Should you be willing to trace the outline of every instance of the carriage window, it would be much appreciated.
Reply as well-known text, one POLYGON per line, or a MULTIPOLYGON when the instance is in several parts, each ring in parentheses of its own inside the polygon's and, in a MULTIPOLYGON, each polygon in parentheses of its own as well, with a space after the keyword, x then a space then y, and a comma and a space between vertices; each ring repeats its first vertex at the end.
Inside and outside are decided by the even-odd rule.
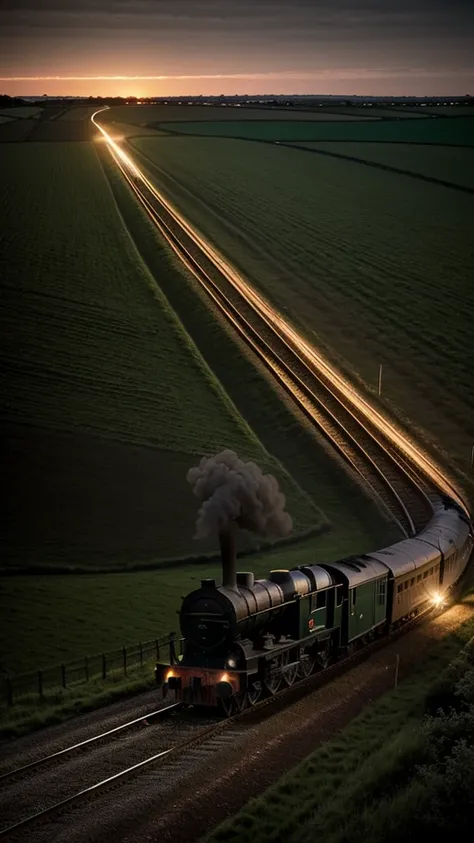
POLYGON ((399 584, 397 587, 397 593, 400 594, 403 589, 403 584, 399 584))
POLYGON ((323 591, 325 592, 318 592, 316 596, 316 609, 324 608, 326 605, 326 598, 327 592, 323 591))
POLYGON ((404 586, 404 590, 407 590, 408 588, 408 581, 409 580, 405 581, 404 586))
POLYGON ((415 577, 413 577, 412 579, 411 577, 410 583, 410 587, 414 585, 415 583, 415 577))
POLYGON ((336 591, 336 604, 338 607, 342 605, 343 597, 343 589, 342 585, 338 585, 336 591))
POLYGON ((426 571, 424 572, 423 573, 423 579, 426 579, 428 576, 428 572, 426 571))
POLYGON ((352 602, 352 606, 355 606, 356 602, 356 589, 354 588, 351 593, 352 602))
POLYGON ((417 577, 417 582, 421 582, 422 578, 422 576, 420 573, 417 577))

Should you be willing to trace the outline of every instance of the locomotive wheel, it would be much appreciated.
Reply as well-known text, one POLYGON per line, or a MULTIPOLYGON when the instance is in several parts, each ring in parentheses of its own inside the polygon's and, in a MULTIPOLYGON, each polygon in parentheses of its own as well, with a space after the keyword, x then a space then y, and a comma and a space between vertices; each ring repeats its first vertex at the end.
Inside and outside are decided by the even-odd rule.
POLYGON ((233 697, 235 713, 239 713, 245 710, 248 704, 248 697, 247 693, 239 693, 233 697))
POLYGON ((234 712, 234 697, 230 697, 226 699, 220 699, 220 705, 225 715, 230 718, 234 712))
POLYGON ((314 667, 315 659, 312 653, 310 648, 302 648, 300 652, 300 662, 298 668, 298 672, 301 678, 305 678, 310 675, 314 667))
POLYGON ((262 682, 258 681, 253 683, 252 687, 247 691, 247 696, 248 702, 250 706, 254 706, 259 700, 262 693, 262 682))
POLYGON ((296 680, 298 672, 298 665, 296 664, 289 668, 285 667, 287 666, 290 660, 290 654, 291 653, 287 652, 281 655, 283 669, 284 667, 283 675, 283 679, 286 685, 290 687, 293 685, 296 680))
POLYGON ((330 660, 330 648, 326 645, 324 649, 320 651, 317 655, 317 662, 324 671, 328 667, 330 660))
POLYGON ((274 658, 268 665, 268 668, 265 676, 264 683, 266 689, 269 694, 272 695, 276 694, 281 685, 283 677, 281 670, 283 656, 279 656, 274 658))

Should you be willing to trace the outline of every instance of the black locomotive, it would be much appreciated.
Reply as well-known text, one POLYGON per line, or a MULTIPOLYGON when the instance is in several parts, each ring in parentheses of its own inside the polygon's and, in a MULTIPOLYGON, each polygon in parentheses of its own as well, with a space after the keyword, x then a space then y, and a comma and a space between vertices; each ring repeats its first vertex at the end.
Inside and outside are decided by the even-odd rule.
POLYGON ((272 571, 267 580, 255 580, 251 572, 237 572, 233 532, 229 529, 220 534, 223 571, 222 586, 211 580, 202 580, 201 587, 184 598, 180 613, 180 623, 183 639, 183 653, 170 664, 157 663, 155 673, 157 682, 175 693, 176 699, 189 704, 220 707, 229 714, 256 703, 262 694, 274 694, 282 684, 290 685, 315 670, 326 667, 329 660, 388 631, 429 605, 443 603, 467 566, 474 544, 472 523, 464 510, 448 498, 441 498, 430 522, 419 535, 378 551, 333 562, 272 571))

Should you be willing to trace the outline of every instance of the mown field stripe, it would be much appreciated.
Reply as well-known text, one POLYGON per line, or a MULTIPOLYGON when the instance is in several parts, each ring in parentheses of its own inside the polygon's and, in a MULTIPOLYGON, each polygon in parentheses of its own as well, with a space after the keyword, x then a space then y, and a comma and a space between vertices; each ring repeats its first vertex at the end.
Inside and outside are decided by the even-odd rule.
MULTIPOLYGON (((407 170, 390 165, 340 153, 315 148, 311 148, 290 142, 278 142, 278 145, 287 148, 348 161, 377 169, 386 171, 422 180, 426 182, 460 191, 465 193, 474 194, 474 189, 469 187, 434 177, 412 171, 407 170)), ((276 142, 264 141, 267 143, 274 143, 276 142)))

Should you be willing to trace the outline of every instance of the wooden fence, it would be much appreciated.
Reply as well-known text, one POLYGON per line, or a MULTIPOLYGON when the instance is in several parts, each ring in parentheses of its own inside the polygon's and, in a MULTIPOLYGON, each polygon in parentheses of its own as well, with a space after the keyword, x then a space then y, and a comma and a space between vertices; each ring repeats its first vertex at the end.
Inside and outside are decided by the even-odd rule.
POLYGON ((28 696, 34 695, 42 700, 48 690, 63 689, 98 678, 105 679, 113 673, 125 676, 130 668, 143 665, 147 662, 163 660, 175 663, 182 650, 182 640, 172 633, 165 639, 157 639, 128 646, 123 646, 114 650, 84 657, 67 663, 63 663, 28 673, 15 675, 6 674, 0 677, 0 698, 6 705, 11 706, 28 696))

